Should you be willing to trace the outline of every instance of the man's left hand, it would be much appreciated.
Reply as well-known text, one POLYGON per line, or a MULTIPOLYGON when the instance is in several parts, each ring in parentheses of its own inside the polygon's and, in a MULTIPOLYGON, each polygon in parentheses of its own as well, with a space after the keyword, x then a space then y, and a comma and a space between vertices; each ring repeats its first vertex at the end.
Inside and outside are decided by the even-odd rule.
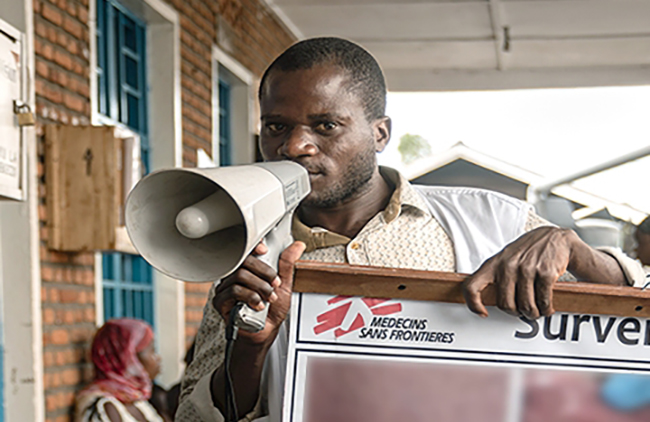
POLYGON ((488 260, 462 284, 463 292, 467 305, 471 311, 486 318, 488 313, 481 299, 481 293, 490 283, 495 285, 497 306, 507 313, 532 319, 553 314, 552 297, 553 287, 558 278, 568 270, 576 242, 582 242, 573 230, 551 227, 541 227, 525 234, 507 246, 498 254, 488 260))

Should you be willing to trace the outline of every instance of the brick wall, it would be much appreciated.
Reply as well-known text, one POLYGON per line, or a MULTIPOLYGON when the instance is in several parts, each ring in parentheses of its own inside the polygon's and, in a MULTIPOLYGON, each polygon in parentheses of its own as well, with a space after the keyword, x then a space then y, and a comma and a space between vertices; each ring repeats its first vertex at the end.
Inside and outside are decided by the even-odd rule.
MULTIPOLYGON (((47 182, 44 177, 43 125, 49 123, 90 125, 89 12, 89 0, 33 0, 35 36, 35 79, 38 144, 39 205, 43 327, 43 348, 46 421, 71 421, 75 393, 92 378, 92 368, 88 360, 88 351, 95 329, 94 253, 63 253, 47 249, 47 215, 45 197, 47 182)), ((168 0, 180 14, 182 92, 183 166, 195 166, 198 148, 211 152, 212 45, 216 44, 258 76, 273 58, 294 41, 290 34, 281 26, 266 7, 256 0, 168 0)), ((197 331, 209 286, 204 284, 187 284, 186 289, 186 337, 189 344, 197 331)))
MULTIPOLYGON (((46 244, 47 240, 45 194, 43 142, 39 135, 39 157, 38 174, 40 182, 39 191, 40 248, 42 288, 44 384, 46 416, 48 421, 69 421, 76 391, 92 377, 92 371, 87 359, 88 346, 95 329, 95 298, 92 253, 69 254, 48 250, 46 244)), ((46 123, 58 123, 78 125, 88 125, 90 118, 89 44, 88 23, 88 0, 34 0, 36 114, 39 124, 36 132, 42 134, 42 125, 46 123)))

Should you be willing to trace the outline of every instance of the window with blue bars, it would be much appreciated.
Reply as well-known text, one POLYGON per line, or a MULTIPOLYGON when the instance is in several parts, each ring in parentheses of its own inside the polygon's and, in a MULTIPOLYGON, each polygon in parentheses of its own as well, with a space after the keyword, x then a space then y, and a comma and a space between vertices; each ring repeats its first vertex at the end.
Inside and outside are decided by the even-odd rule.
POLYGON ((153 283, 151 267, 140 256, 116 253, 104 253, 103 258, 103 295, 104 315, 106 319, 117 317, 129 317, 143 319, 153 326, 153 283))
POLYGON ((232 164, 232 153, 231 148, 232 142, 231 119, 232 114, 231 109, 231 95, 232 91, 231 84, 222 78, 220 76, 218 85, 219 89, 219 144, 219 165, 224 166, 232 164))
MULTIPOLYGON (((123 124, 140 136, 142 164, 145 173, 149 172, 149 157, 150 151, 148 135, 146 63, 146 25, 116 0, 97 0, 97 69, 98 111, 106 120, 123 124)), ((152 268, 139 256, 120 253, 103 253, 103 288, 104 320, 120 317, 130 317, 142 319, 153 325, 154 321, 154 294, 152 268)))

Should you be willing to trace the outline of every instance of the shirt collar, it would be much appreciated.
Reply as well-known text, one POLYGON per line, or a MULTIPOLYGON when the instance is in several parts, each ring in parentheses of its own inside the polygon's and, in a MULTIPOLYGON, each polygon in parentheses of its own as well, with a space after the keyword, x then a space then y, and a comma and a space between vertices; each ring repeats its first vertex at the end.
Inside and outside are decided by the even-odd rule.
MULTIPOLYGON (((401 213, 409 210, 424 216, 430 216, 426 202, 421 196, 413 187, 404 176, 394 169, 380 166, 380 173, 384 179, 395 189, 386 208, 381 212, 384 223, 389 224, 395 220, 401 213)), ((303 242, 307 245, 306 253, 317 249, 341 245, 347 245, 352 239, 320 227, 309 227, 300 221, 295 213, 292 224, 292 232, 295 239, 303 242)))
POLYGON ((416 191, 407 179, 395 169, 380 166, 380 173, 388 183, 395 187, 395 189, 387 206, 382 213, 384 220, 387 224, 395 220, 401 213, 408 209, 411 209, 424 215, 430 215, 427 204, 420 194, 416 191))
POLYGON ((296 213, 293 218, 292 225, 292 233, 295 240, 302 241, 306 246, 305 252, 310 252, 317 249, 340 245, 346 245, 352 240, 347 237, 330 231, 320 227, 309 227, 300 221, 296 213))

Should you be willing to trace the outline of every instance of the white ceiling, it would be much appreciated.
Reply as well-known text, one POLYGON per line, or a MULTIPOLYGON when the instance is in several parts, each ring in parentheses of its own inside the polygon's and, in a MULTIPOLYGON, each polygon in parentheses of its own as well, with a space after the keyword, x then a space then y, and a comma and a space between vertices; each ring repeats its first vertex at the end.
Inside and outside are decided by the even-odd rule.
POLYGON ((268 0, 271 6, 299 38, 329 35, 340 36, 361 43, 376 56, 386 73, 390 91, 413 91, 628 85, 650 84, 650 0, 347 0, 268 0))

